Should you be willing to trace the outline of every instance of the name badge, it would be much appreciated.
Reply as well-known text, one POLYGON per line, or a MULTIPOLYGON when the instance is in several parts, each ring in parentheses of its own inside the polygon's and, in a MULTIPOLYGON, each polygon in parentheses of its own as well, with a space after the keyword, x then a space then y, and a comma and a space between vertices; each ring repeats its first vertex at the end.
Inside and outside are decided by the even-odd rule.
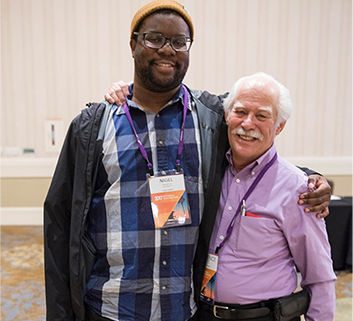
POLYGON ((157 228, 163 228, 174 227, 191 224, 192 223, 190 213, 186 190, 185 189, 184 175, 181 173, 169 175, 161 175, 158 173, 154 176, 149 178, 149 184, 151 195, 151 204, 155 226, 157 228))
POLYGON ((208 303, 212 304, 214 300, 214 293, 215 289, 216 277, 218 262, 218 255, 210 254, 209 252, 207 261, 201 288, 200 297, 201 300, 208 303))

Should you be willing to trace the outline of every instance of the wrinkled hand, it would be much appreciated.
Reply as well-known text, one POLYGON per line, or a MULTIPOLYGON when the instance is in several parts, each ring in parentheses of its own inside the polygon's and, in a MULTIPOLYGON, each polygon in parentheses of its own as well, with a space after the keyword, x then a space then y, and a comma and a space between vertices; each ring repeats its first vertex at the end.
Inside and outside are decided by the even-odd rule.
POLYGON ((120 81, 113 83, 104 96, 105 100, 107 100, 109 103, 114 104, 114 103, 119 106, 123 105, 125 103, 125 99, 126 97, 129 93, 129 84, 125 83, 124 81, 120 80, 120 81))
POLYGON ((309 193, 303 193, 299 196, 299 200, 298 204, 303 205, 303 204, 308 205, 312 205, 312 207, 306 207, 304 212, 318 212, 317 218, 322 218, 326 217, 329 213, 328 207, 331 195, 331 188, 326 179, 319 175, 310 175, 308 182, 309 193))

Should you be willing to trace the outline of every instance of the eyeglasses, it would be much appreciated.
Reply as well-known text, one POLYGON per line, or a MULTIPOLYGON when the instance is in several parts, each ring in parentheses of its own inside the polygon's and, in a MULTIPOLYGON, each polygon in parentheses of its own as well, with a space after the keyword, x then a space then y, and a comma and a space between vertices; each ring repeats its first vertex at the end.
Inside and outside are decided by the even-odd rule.
POLYGON ((148 32, 144 33, 134 32, 134 35, 138 35, 142 34, 143 36, 143 42, 146 47, 153 49, 161 49, 166 43, 168 41, 172 48, 176 51, 180 51, 184 52, 189 51, 190 48, 193 40, 191 38, 184 36, 165 37, 163 34, 159 33, 152 32, 148 32))

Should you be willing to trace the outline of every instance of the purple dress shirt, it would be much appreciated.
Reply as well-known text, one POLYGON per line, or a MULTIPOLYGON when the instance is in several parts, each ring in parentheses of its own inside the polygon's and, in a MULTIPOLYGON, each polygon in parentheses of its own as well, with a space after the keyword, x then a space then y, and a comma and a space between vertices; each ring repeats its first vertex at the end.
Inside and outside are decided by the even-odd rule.
MULTIPOLYGON (((313 213, 304 213, 304 207, 297 204, 299 194, 307 191, 307 175, 279 156, 276 161, 269 169, 246 201, 247 216, 241 216, 238 212, 232 233, 218 254, 219 258, 215 290, 215 301, 232 304, 248 304, 268 299, 281 297, 292 293, 297 287, 297 275, 295 265, 297 265, 302 275, 301 286, 308 289, 311 295, 311 303, 305 319, 309 320, 332 321, 335 309, 335 292, 334 281, 336 277, 333 269, 328 239, 324 219, 317 219, 313 213)), ((277 151, 274 145, 263 155, 238 173, 233 166, 231 150, 226 154, 229 164, 222 182, 222 189, 217 216, 210 245, 210 253, 215 253, 215 249, 222 241, 226 235, 228 227, 242 198, 260 171, 272 158, 277 151)))

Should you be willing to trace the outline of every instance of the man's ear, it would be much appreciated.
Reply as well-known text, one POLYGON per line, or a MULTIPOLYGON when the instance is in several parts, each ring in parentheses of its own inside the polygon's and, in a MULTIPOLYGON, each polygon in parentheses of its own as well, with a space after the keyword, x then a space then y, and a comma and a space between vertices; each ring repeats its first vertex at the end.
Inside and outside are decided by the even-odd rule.
POLYGON ((136 46, 136 41, 133 39, 130 40, 130 46, 133 59, 134 58, 134 54, 136 46))
POLYGON ((226 110, 224 113, 226 123, 228 126, 228 114, 226 110))
POLYGON ((285 127, 286 121, 285 121, 281 123, 280 123, 276 129, 276 135, 279 135, 280 133, 283 129, 285 127))

